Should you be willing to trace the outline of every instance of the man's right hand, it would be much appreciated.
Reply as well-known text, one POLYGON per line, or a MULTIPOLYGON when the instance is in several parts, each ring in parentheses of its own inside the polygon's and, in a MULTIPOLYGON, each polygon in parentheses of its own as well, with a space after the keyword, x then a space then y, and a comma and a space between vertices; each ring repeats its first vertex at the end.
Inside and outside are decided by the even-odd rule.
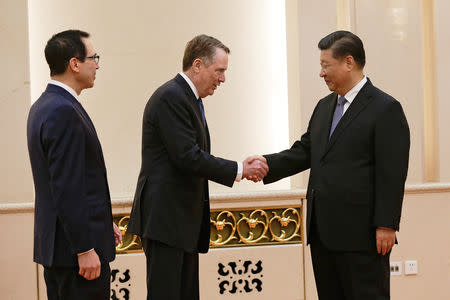
POLYGON ((100 275, 101 268, 101 264, 98 256, 94 249, 91 250, 82 254, 78 254, 79 274, 87 280, 92 280, 98 278, 100 275))
POLYGON ((248 157, 243 163, 243 172, 242 177, 252 181, 257 182, 261 180, 266 176, 269 169, 267 163, 266 159, 262 156, 251 156, 253 157, 248 157))

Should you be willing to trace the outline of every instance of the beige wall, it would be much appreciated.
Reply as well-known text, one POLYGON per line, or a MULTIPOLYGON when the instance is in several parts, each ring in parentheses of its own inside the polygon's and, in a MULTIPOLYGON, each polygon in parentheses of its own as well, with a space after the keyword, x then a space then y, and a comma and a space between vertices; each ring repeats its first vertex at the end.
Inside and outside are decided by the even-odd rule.
POLYGON ((424 181, 423 158, 424 123, 423 116, 424 99, 423 90, 422 60, 421 15, 420 0, 404 0, 378 1, 358 0, 356 4, 355 31, 362 39, 365 45, 367 62, 365 70, 366 75, 371 79, 373 84, 397 99, 402 105, 409 123, 411 135, 410 163, 408 178, 408 183, 419 183, 424 181))
POLYGON ((29 62, 27 19, 27 0, 1 0, 0 5, 0 34, 2 41, 0 45, 0 53, 3 69, 0 76, 1 87, 0 92, 0 135, 3 139, 0 154, 0 164, 1 168, 0 177, 0 203, 19 202, 30 202, 33 195, 33 189, 31 183, 31 174, 26 146, 26 119, 30 100, 28 60, 29 62))
POLYGON ((447 192, 431 192, 424 194, 408 194, 405 199, 401 227, 398 237, 399 243, 394 250, 391 256, 391 261, 417 260, 419 271, 418 276, 412 275, 392 276, 392 299, 450 299, 450 220, 448 216, 450 211, 450 194, 447 192))
MULTIPOLYGON (((411 129, 412 138, 410 167, 408 183, 420 183, 425 181, 425 150, 424 109, 425 104, 423 66, 421 1, 399 0, 382 1, 352 0, 296 1, 239 1, 217 2, 213 11, 209 11, 210 1, 196 0, 197 6, 180 1, 133 1, 126 5, 116 2, 82 0, 77 6, 53 0, 27 2, 2 9, 2 33, 8 40, 2 48, 8 69, 15 71, 3 75, 7 88, 2 90, 2 111, 8 111, 0 128, 8 138, 9 145, 2 156, 7 172, 2 172, 1 182, 8 188, 1 189, 0 202, 26 202, 32 199, 32 185, 25 145, 25 120, 30 99, 28 75, 31 79, 31 101, 36 100, 48 81, 48 69, 43 56, 44 43, 55 32, 69 28, 81 28, 91 32, 95 48, 102 56, 95 88, 83 91, 81 98, 96 125, 104 150, 113 198, 129 198, 133 195, 140 164, 140 140, 142 112, 148 98, 155 89, 179 71, 184 44, 194 35, 203 32, 216 36, 225 42, 232 50, 227 80, 205 103, 212 139, 212 153, 240 161, 250 154, 274 152, 290 146, 305 130, 313 109, 318 100, 329 92, 318 74, 319 69, 317 43, 320 38, 337 28, 347 27, 363 37, 367 54, 366 73, 375 84, 398 99, 404 107, 411 129), (182 26, 169 26, 173 21, 177 24, 190 24, 182 26)), ((449 144, 442 129, 448 126, 444 113, 450 109, 445 98, 447 59, 445 54, 449 45, 445 15, 447 2, 437 0, 435 4, 436 52, 436 128, 439 138, 436 154, 437 165, 447 165, 449 144)), ((268 189, 305 188, 309 172, 265 187, 245 181, 237 184, 231 189, 212 183, 212 193, 228 193, 268 189)), ((441 167, 438 171, 442 182, 450 180, 449 168, 441 167)), ((4 7, 12 1, 2 1, 4 7)))
MULTIPOLYGON (((289 121, 297 126, 291 129, 291 135, 299 139, 306 129, 315 106, 320 99, 330 93, 327 87, 319 76, 319 51, 317 47, 318 41, 323 37, 337 28, 337 15, 336 11, 337 3, 335 0, 325 0, 321 1, 299 1, 299 55, 300 53, 299 64, 300 75, 299 78, 300 94, 299 99, 290 99, 290 102, 297 101, 300 103, 299 113, 300 124, 294 118, 289 121)), ((306 187, 309 175, 309 170, 301 174, 302 179, 302 183, 299 187, 306 187)))
MULTIPOLYGON (((437 189, 429 186, 424 188, 408 190, 404 200, 402 218, 398 235, 398 245, 394 246, 391 256, 391 261, 401 261, 404 269, 404 260, 418 260, 418 275, 404 275, 404 271, 399 276, 391 276, 391 298, 398 300, 439 300, 450 299, 450 234, 450 220, 448 216, 450 209, 450 189, 449 185, 444 189, 437 189)), ((306 300, 312 300, 317 299, 309 247, 305 248, 306 283, 306 300)))
MULTIPOLYGON (((404 202, 402 219, 398 236, 399 244, 395 246, 390 261, 418 260, 418 275, 393 276, 391 280, 391 289, 392 299, 403 300, 450 299, 450 288, 448 284, 450 279, 450 220, 448 216, 450 209, 450 184, 438 186, 428 185, 408 187, 404 202)), ((32 209, 31 205, 16 211, 6 209, 0 205, 0 227, 6 232, 0 256, 0 264, 5 271, 0 273, 0 288, 3 298, 9 300, 33 299, 38 292, 45 293, 41 276, 38 291, 36 265, 32 263, 32 209)), ((213 197, 213 202, 222 207, 227 199, 229 207, 248 206, 252 201, 258 205, 267 205, 271 206, 277 203, 289 202, 287 198, 304 197, 304 190, 295 190, 288 192, 270 192, 260 193, 258 197, 250 194, 246 196, 242 193, 239 198, 226 197, 213 197)), ((317 300, 310 256, 309 247, 305 247, 305 291, 307 300, 317 300)), ((131 201, 125 207, 116 205, 112 208, 114 212, 121 213, 130 209, 131 201)), ((280 282, 276 288, 291 289, 300 291, 300 300, 303 288, 294 286, 284 287, 280 282)), ((280 281, 283 281, 283 276, 293 276, 290 270, 279 273, 280 281)), ((297 281, 301 285, 301 279, 289 277, 286 281, 292 282, 297 281)), ((143 277, 142 268, 138 268, 132 272, 143 277)), ((123 264, 128 259, 120 258, 114 265, 123 264)), ((302 253, 298 250, 299 257, 293 257, 292 261, 298 264, 298 260, 302 253)), ((276 247, 272 247, 273 251, 272 257, 277 257, 276 247)), ((204 286, 202 293, 208 293, 208 286, 204 286)), ((135 278, 140 282, 138 286, 142 286, 142 278, 135 278)), ((203 262, 208 261, 208 256, 203 256, 203 262)), ((260 299, 265 300, 274 299, 261 297, 260 299)), ((270 289, 275 287, 269 283, 270 289)), ((268 290, 269 295, 273 290, 268 290)), ((302 271, 300 266, 298 272, 302 271)), ((210 288, 215 289, 216 285, 210 288)))
MULTIPOLYGON (((82 92, 82 101, 94 121, 102 143, 108 168, 111 192, 114 199, 132 199, 140 164, 140 141, 142 112, 147 99, 157 87, 180 71, 181 59, 185 43, 197 33, 206 33, 218 37, 232 49, 226 83, 204 101, 212 138, 213 154, 239 160, 251 154, 273 152, 286 148, 304 132, 317 100, 330 93, 319 76, 319 52, 316 44, 323 36, 338 28, 350 29, 363 38, 367 55, 366 73, 375 85, 397 98, 403 105, 411 130, 412 139, 408 183, 413 184, 426 182, 425 172, 430 163, 425 158, 430 145, 425 142, 429 134, 425 127, 424 109, 430 106, 436 113, 435 128, 438 138, 435 148, 431 147, 437 167, 437 179, 443 183, 450 182, 450 141, 446 130, 450 125, 450 103, 447 98, 450 38, 448 33, 450 4, 448 0, 373 0, 272 1, 250 0, 213 1, 203 0, 137 1, 79 1, 76 6, 69 2, 52 0, 1 0, 0 5, 0 53, 5 67, 0 79, 3 85, 0 91, 0 131, 5 144, 0 150, 0 205, 7 203, 29 203, 33 201, 33 188, 26 147, 25 126, 29 105, 43 90, 48 79, 48 70, 43 55, 44 44, 53 33, 70 28, 79 28, 91 32, 94 46, 101 56, 100 67, 95 88, 82 92), (431 22, 434 45, 424 45, 423 29, 426 22, 431 22), (427 55, 433 55, 432 76, 424 77, 424 65, 427 55), (435 8, 429 19, 422 17, 423 2, 435 8), (426 86, 435 86, 435 100, 429 101, 426 86)), ((450 248, 449 233, 450 191, 421 191, 406 195, 398 244, 392 255, 392 260, 418 259, 419 275, 392 277, 392 293, 394 299, 450 299, 450 248)), ((34 265, 31 261, 32 213, 4 214, 0 206, 0 226, 7 230, 8 247, 2 247, 0 264, 8 271, 2 273, 0 290, 7 291, 9 299, 32 299, 19 293, 36 292, 34 265), (27 270, 25 277, 14 276, 19 268, 27 270)), ((306 188, 308 172, 267 187, 243 181, 231 189, 212 184, 212 193, 229 193, 271 189, 306 188)), ((315 290, 308 254, 306 250, 306 291, 308 300, 314 299, 315 290)))
POLYGON ((0 272, 0 290, 2 295, 2 299, 9 300, 27 300, 36 299, 37 291, 37 278, 36 265, 33 261, 33 213, 31 209, 28 209, 24 212, 5 212, 0 205, 0 227, 4 233, 0 253, 0 264, 2 267, 2 272, 0 272))
POLYGON ((450 8, 450 1, 444 0, 434 0, 435 5, 434 14, 435 12, 434 27, 436 32, 435 39, 436 43, 435 47, 436 61, 436 89, 438 118, 437 122, 438 126, 436 129, 438 132, 440 176, 440 182, 450 182, 450 150, 450 136, 447 129, 450 128, 450 120, 449 116, 450 110, 450 101, 448 96, 449 82, 450 58, 449 52, 450 46, 449 22, 450 8))
MULTIPOLYGON (((283 1, 216 1, 212 10, 209 0, 183 1, 130 1, 125 5, 121 2, 80 0, 76 6, 69 2, 50 0, 30 1, 29 11, 30 19, 31 76, 32 100, 36 98, 44 88, 48 77, 48 70, 42 52, 45 42, 56 31, 76 27, 91 32, 94 46, 101 57, 95 88, 82 92, 81 98, 93 120, 101 140, 108 169, 112 197, 129 197, 133 195, 140 166, 140 148, 142 111, 151 93, 160 85, 181 71, 181 62, 185 44, 195 35, 205 33, 216 36, 232 49, 226 81, 217 91, 215 95, 204 100, 212 141, 212 154, 236 160, 242 160, 253 153, 277 151, 288 146, 288 121, 286 59, 285 6, 283 1), (55 12, 48 18, 49 10, 55 12)), ((262 186, 243 181, 231 189, 211 183, 213 192, 228 192, 260 190, 262 186)), ((289 178, 267 188, 272 189, 289 188, 289 178)))

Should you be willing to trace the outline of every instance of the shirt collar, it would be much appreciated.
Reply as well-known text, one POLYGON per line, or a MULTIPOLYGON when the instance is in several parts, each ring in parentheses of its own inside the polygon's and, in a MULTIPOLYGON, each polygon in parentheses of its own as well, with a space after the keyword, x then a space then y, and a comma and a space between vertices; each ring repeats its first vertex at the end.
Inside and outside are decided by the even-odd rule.
POLYGON ((55 80, 51 79, 53 80, 50 80, 49 84, 55 85, 60 87, 64 89, 68 92, 79 102, 78 96, 75 91, 74 89, 73 89, 69 86, 59 81, 55 80))
POLYGON ((197 90, 195 86, 188 76, 184 73, 183 72, 179 72, 179 74, 183 77, 190 87, 194 94, 197 100, 198 98, 199 100, 199 96, 197 90))
POLYGON ((361 89, 367 81, 367 77, 365 75, 362 80, 357 84, 349 91, 344 95, 345 99, 351 104, 361 89))

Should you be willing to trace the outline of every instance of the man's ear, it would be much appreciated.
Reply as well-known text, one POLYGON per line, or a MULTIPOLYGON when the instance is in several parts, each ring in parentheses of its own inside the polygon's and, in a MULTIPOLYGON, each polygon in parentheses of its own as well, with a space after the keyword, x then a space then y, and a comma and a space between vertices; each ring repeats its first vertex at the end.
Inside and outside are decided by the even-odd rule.
POLYGON ((348 70, 350 71, 356 67, 356 63, 353 57, 354 56, 348 55, 345 58, 345 62, 348 70))
POLYGON ((77 73, 81 70, 79 70, 79 65, 80 63, 78 59, 74 57, 69 60, 68 68, 73 72, 77 73))
POLYGON ((192 64, 192 68, 195 73, 198 73, 200 70, 203 64, 202 60, 199 58, 198 58, 194 60, 192 64))

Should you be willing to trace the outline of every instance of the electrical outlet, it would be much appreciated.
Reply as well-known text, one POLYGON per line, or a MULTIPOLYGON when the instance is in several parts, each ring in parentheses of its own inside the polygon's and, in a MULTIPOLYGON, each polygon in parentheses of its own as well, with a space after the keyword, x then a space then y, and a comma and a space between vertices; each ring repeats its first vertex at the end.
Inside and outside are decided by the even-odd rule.
POLYGON ((418 274, 418 264, 417 260, 407 260, 409 261, 405 261, 405 275, 413 275, 418 274))
POLYGON ((390 262, 390 274, 393 275, 401 275, 402 273, 402 262, 390 262))

